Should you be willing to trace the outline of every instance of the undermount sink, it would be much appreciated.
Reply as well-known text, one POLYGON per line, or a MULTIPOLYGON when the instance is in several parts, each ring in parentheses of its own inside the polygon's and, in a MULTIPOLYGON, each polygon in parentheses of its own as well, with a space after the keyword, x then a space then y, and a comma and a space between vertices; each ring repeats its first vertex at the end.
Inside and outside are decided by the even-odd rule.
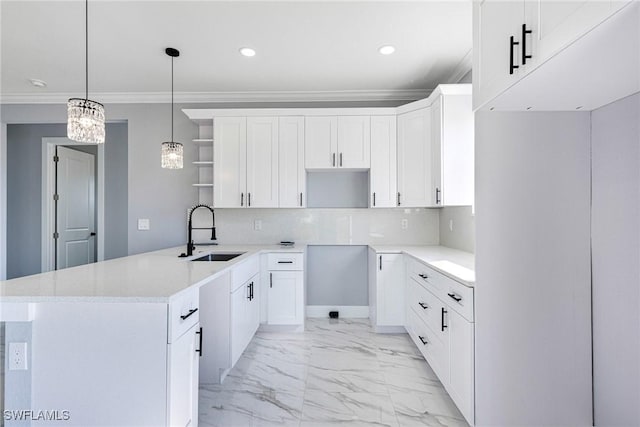
POLYGON ((228 261, 233 259, 244 254, 244 252, 239 253, 216 253, 208 254, 198 258, 193 259, 192 261, 228 261))

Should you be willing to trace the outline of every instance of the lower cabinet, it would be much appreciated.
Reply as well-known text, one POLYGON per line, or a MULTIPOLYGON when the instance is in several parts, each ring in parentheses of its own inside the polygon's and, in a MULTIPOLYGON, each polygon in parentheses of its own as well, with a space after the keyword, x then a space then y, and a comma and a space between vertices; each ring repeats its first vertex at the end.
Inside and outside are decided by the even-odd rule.
POLYGON ((198 393, 199 371, 199 360, 201 329, 198 323, 168 346, 168 406, 169 412, 168 417, 170 426, 198 426, 198 393))
POLYGON ((235 365, 257 330, 259 326, 259 311, 260 307, 256 298, 259 281, 259 275, 257 272, 252 278, 236 289, 231 294, 231 366, 235 365))
POLYGON ((405 323, 405 313, 404 270, 404 255, 397 253, 379 253, 369 248, 369 296, 370 318, 376 332, 395 332, 390 327, 401 328, 405 323))
POLYGON ((282 253, 270 253, 266 255, 266 263, 268 270, 268 281, 266 285, 267 309, 266 324, 271 325, 304 325, 304 253, 282 253))

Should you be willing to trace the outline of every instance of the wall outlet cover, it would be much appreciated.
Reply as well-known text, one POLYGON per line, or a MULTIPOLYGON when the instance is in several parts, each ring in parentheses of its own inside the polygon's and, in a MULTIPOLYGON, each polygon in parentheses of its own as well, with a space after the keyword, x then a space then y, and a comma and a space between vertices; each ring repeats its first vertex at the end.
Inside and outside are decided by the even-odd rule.
POLYGON ((27 342, 10 342, 9 345, 9 370, 28 370, 27 357, 27 342))
POLYGON ((407 220, 406 218, 401 220, 401 228, 404 230, 408 229, 408 218, 407 220))
POLYGON ((262 230, 262 221, 258 219, 259 220, 254 220, 254 229, 255 231, 259 231, 262 230))
POLYGON ((138 219, 138 230, 144 231, 149 230, 150 230, 150 220, 148 219, 138 219))

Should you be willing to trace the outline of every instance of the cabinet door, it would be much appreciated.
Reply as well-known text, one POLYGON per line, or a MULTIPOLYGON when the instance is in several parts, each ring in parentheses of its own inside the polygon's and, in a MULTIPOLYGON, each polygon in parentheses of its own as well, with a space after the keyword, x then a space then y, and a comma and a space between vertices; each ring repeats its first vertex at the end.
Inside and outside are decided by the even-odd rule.
POLYGON ((306 175, 304 161, 304 117, 279 117, 279 207, 286 208, 305 207, 305 195, 306 175))
POLYGON ((448 313, 448 324, 450 349, 449 353, 450 361, 450 381, 447 389, 456 404, 469 423, 473 426, 474 418, 474 324, 469 322, 453 310, 450 309, 448 313))
POLYGON ((231 362, 230 366, 234 366, 244 350, 247 340, 247 331, 248 327, 247 316, 247 304, 249 293, 248 282, 234 291, 231 295, 231 332, 230 336, 231 346, 231 362))
POLYGON ((302 324, 304 313, 303 286, 303 272, 299 271, 273 271, 269 273, 268 304, 268 324, 277 325, 295 325, 302 324))
POLYGON ((370 168, 370 116, 342 116, 338 118, 338 156, 337 163, 338 167, 346 168, 365 169, 370 168))
POLYGON ((179 339, 168 345, 169 349, 168 375, 169 379, 168 390, 169 426, 197 426, 198 420, 198 382, 199 356, 196 350, 199 343, 199 337, 200 329, 198 323, 188 331, 183 334, 179 339))
POLYGON ((398 193, 397 198, 398 206, 407 207, 420 207, 431 206, 431 153, 430 140, 431 134, 430 123, 431 119, 429 107, 398 116, 398 193))
POLYGON ((219 208, 235 208, 244 206, 246 202, 245 198, 246 194, 246 117, 215 117, 214 123, 214 207, 219 208))
POLYGON ((431 190, 432 197, 431 202, 431 206, 443 206, 443 183, 442 179, 443 129, 443 98, 441 95, 431 106, 431 168, 432 185, 431 190))
POLYGON ((259 273, 251 278, 249 285, 250 297, 247 301, 247 346, 255 334, 260 324, 260 304, 259 293, 260 289, 259 282, 260 275, 259 273))
POLYGON ((277 117, 248 117, 247 122, 247 152, 246 165, 247 183, 246 206, 260 208, 278 207, 278 141, 279 137, 277 117))
POLYGON ((404 318, 405 314, 405 291, 403 254, 378 254, 377 283, 377 324, 387 326, 402 326, 405 322, 404 318))
POLYGON ((370 177, 371 195, 370 206, 375 208, 378 207, 396 207, 397 179, 397 155, 396 132, 396 116, 373 116, 371 119, 371 162, 370 177))
POLYGON ((337 133, 338 121, 336 116, 329 117, 305 117, 305 165, 306 169, 325 169, 337 167, 337 154, 338 150, 337 139, 337 133))
MULTIPOLYGON (((477 108, 498 95, 519 77, 519 69, 515 70, 514 74, 510 74, 510 37, 514 36, 515 41, 520 42, 521 34, 521 27, 525 22, 525 0, 514 0, 510 1, 498 0, 473 1, 474 41, 473 51, 474 57, 473 68, 474 72, 473 97, 474 108, 477 108)), ((521 44, 514 47, 514 64, 520 64, 521 44)))

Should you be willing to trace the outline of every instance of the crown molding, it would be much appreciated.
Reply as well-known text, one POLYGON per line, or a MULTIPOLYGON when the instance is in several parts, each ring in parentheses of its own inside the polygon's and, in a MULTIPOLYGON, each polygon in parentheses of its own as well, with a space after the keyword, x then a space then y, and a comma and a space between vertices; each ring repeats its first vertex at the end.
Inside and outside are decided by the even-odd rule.
POLYGON ((472 68, 472 58, 473 60, 472 50, 469 50, 467 53, 458 64, 451 75, 447 81, 447 83, 451 84, 455 84, 459 82, 472 68))
MULTIPOLYGON (((412 101, 428 97, 432 90, 422 89, 402 89, 398 90, 355 90, 333 91, 258 91, 228 92, 174 92, 174 103, 180 103, 266 102, 341 102, 384 101, 412 101)), ((127 103, 168 103, 172 100, 170 92, 117 92, 101 93, 97 92, 91 94, 90 98, 104 104, 127 103)), ((82 97, 83 94, 55 93, 16 93, 14 94, 1 94, 0 99, 0 104, 55 104, 66 103, 69 98, 75 96, 82 97)))

